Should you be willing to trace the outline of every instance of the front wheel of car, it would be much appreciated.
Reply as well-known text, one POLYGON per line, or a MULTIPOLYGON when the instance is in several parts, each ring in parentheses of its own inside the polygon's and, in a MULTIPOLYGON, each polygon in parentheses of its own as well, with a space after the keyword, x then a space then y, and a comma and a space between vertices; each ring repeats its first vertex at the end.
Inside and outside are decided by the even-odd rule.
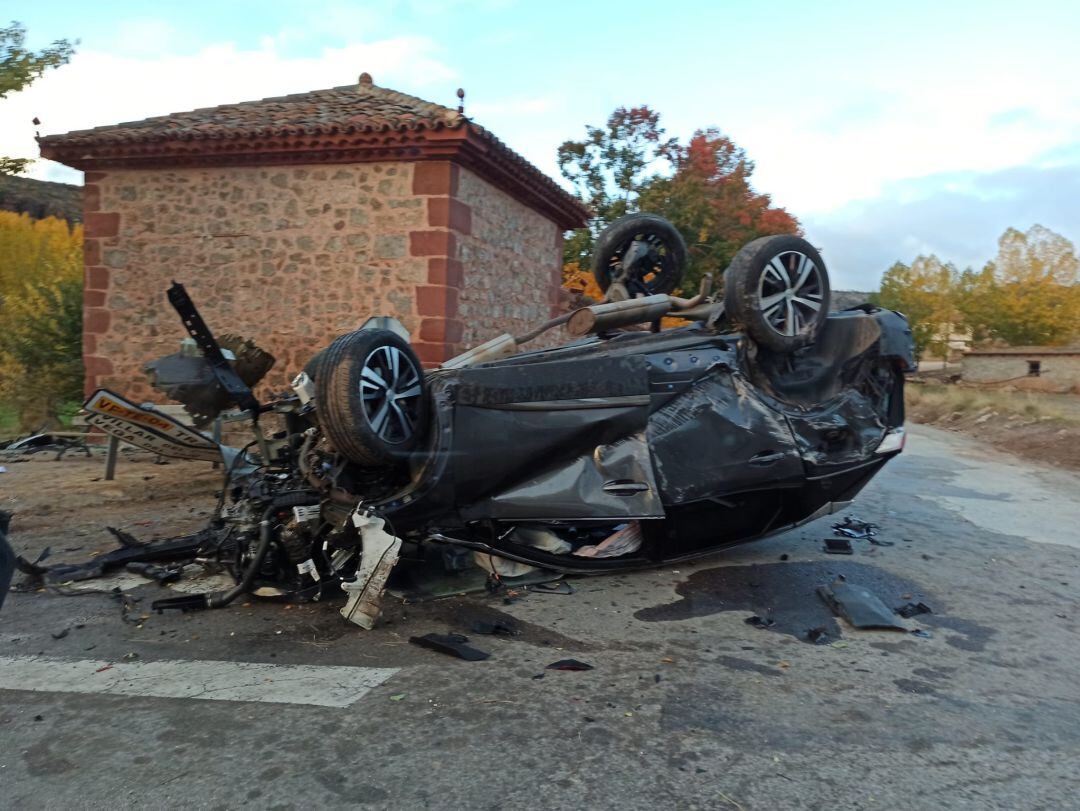
POLYGON ((319 421, 325 435, 340 453, 356 464, 373 467, 393 464, 404 460, 423 441, 428 419, 428 397, 422 366, 408 343, 393 332, 380 329, 364 329, 340 337, 320 355, 315 383, 319 421))
POLYGON ((806 240, 796 236, 780 235, 759 238, 745 245, 734 258, 724 275, 726 313, 733 324, 742 329, 758 344, 776 352, 786 353, 812 343, 823 325, 829 312, 830 288, 827 270, 819 252, 806 240))

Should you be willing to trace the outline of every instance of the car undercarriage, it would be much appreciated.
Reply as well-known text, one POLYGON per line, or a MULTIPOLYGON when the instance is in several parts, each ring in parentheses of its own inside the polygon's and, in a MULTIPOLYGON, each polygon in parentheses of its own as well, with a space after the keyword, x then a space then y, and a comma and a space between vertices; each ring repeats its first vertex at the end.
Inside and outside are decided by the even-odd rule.
POLYGON ((591 574, 645 567, 699 556, 786 530, 844 507, 903 444, 903 374, 914 368, 910 330, 903 315, 869 305, 829 314, 828 279, 819 255, 799 237, 772 237, 750 243, 726 271, 724 296, 712 298, 708 281, 692 299, 672 296, 685 256, 680 237, 656 217, 617 222, 596 270, 607 299, 557 317, 524 336, 502 335, 431 370, 423 369, 394 319, 376 317, 315 355, 285 394, 258 400, 253 389, 274 360, 248 340, 217 340, 181 284, 174 283, 167 294, 191 338, 187 349, 147 365, 157 387, 185 405, 197 428, 106 390, 95 392, 85 405, 88 423, 113 436, 161 455, 221 462, 226 472, 210 525, 193 535, 145 544, 121 537, 122 547, 80 566, 42 568, 20 560, 23 571, 57 581, 88 577, 131 562, 202 561, 227 566, 236 584, 231 589, 157 600, 153 608, 191 610, 225 606, 241 595, 296 601, 346 597, 342 615, 367 629, 378 620, 381 595, 404 548, 411 558, 434 546, 469 554, 498 581, 535 572, 591 574), (223 412, 249 426, 251 439, 243 448, 223 445, 197 429, 223 412), (524 352, 521 346, 544 332, 564 326, 574 338, 558 347, 524 352), (685 326, 660 330, 662 316, 682 317, 685 326))

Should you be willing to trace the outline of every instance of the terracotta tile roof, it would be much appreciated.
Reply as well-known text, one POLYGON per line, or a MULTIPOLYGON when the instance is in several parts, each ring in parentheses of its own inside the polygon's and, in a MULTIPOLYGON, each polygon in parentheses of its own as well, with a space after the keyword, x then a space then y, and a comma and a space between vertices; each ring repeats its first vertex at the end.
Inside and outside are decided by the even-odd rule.
POLYGON ((553 218, 563 228, 579 227, 590 215, 577 199, 488 131, 456 110, 373 84, 366 73, 358 84, 206 108, 38 138, 42 156, 88 171, 113 167, 148 168, 172 165, 208 165, 449 159, 462 163, 553 218))
POLYGON ((267 137, 306 134, 327 134, 434 128, 463 126, 468 121, 455 110, 373 84, 358 84, 204 108, 40 138, 41 146, 162 141, 176 139, 267 137))

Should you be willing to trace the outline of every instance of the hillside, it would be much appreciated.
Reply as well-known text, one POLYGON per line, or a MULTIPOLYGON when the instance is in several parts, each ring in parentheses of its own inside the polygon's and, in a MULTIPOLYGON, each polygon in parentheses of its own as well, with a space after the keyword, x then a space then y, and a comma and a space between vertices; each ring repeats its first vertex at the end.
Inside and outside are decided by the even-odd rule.
POLYGON ((0 175, 0 210, 13 211, 19 213, 26 213, 37 219, 53 216, 65 219, 71 223, 82 222, 82 190, 80 186, 36 180, 19 176, 0 175))

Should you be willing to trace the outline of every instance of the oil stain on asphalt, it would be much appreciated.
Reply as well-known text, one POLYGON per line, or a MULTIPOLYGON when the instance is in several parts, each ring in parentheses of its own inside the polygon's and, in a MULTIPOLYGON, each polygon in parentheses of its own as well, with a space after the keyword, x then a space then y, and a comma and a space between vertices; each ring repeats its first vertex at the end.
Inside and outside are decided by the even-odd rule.
POLYGON ((681 599, 674 602, 638 610, 634 616, 639 620, 650 622, 670 622, 735 611, 757 615, 773 622, 766 630, 790 635, 809 643, 807 631, 822 627, 832 640, 842 637, 840 625, 816 592, 817 587, 830 584, 840 576, 852 583, 868 588, 890 607, 923 600, 935 603, 916 583, 876 567, 852 561, 829 561, 787 562, 719 567, 695 572, 675 588, 681 599))

